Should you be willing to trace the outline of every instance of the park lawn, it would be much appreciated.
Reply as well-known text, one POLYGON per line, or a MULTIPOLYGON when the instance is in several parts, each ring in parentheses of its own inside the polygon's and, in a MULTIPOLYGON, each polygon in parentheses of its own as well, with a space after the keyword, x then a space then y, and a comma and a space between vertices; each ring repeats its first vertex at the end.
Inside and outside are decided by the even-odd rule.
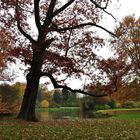
POLYGON ((48 120, 44 122, 27 122, 20 120, 16 120, 15 118, 11 117, 1 117, 0 120, 0 140, 140 140, 140 119, 119 119, 115 118, 101 119, 90 119, 64 120, 48 120))
POLYGON ((119 109, 113 109, 103 110, 99 110, 96 112, 100 113, 114 115, 111 117, 115 118, 122 119, 140 119, 140 108, 129 108, 131 109, 125 108, 121 108, 119 109))

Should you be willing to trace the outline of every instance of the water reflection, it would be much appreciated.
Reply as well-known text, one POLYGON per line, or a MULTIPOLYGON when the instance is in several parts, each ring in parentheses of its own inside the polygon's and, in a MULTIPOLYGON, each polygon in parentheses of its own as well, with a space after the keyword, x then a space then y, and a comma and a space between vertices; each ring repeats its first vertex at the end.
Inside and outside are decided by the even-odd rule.
POLYGON ((125 114, 125 117, 133 117, 134 115, 134 119, 136 116, 136 118, 140 118, 140 110, 122 110, 124 111, 120 110, 109 110, 107 111, 105 112, 107 113, 93 112, 89 112, 73 111, 56 111, 50 112, 46 111, 38 112, 36 113, 39 120, 46 121, 44 120, 51 119, 71 119, 86 118, 103 118, 114 117, 112 116, 117 117, 121 115, 121 114, 125 114))
POLYGON ((45 111, 43 112, 38 112, 36 113, 39 120, 46 121, 44 120, 51 119, 72 119, 87 118, 106 118, 110 117, 107 113, 107 115, 105 114, 93 112, 89 112, 73 111, 68 112, 66 111, 61 111, 51 112, 45 111))
POLYGON ((45 121, 43 120, 52 119, 74 119, 82 117, 81 116, 81 115, 80 111, 70 112, 63 111, 49 112, 46 111, 42 112, 38 112, 36 113, 38 118, 39 119, 45 121))

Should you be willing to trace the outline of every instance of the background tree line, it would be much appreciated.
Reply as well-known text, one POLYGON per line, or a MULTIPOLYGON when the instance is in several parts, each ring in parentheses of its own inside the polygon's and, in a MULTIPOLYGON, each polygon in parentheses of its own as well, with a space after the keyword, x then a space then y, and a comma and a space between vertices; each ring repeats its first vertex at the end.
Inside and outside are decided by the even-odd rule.
MULTIPOLYGON (((58 89, 50 91, 43 85, 41 85, 39 89, 39 93, 37 99, 36 108, 46 108, 51 107, 49 108, 62 107, 81 107, 81 111, 86 111, 102 109, 121 108, 121 107, 128 108, 136 108, 140 107, 140 84, 139 84, 134 81, 130 83, 130 84, 120 88, 114 93, 109 96, 103 97, 97 98, 99 97, 83 96, 77 96, 77 94, 70 92, 68 93, 68 97, 63 100, 64 101, 60 100, 61 94, 62 94, 62 90, 58 89), (54 98, 54 94, 58 94, 56 95, 58 96, 55 95, 55 100, 54 98)), ((7 84, 1 84, 0 87, 0 112, 1 114, 6 113, 17 113, 19 110, 21 105, 24 92, 26 85, 25 83, 16 83, 11 85, 7 84)), ((92 84, 86 89, 91 93, 97 94, 101 92, 102 92, 101 89, 102 85, 92 85, 92 84)))

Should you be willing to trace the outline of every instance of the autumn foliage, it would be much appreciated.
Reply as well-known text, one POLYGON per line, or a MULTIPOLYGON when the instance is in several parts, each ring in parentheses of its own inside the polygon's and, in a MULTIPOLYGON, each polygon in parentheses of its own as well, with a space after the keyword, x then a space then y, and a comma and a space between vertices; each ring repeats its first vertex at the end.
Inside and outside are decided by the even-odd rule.
POLYGON ((115 50, 118 57, 123 57, 128 65, 128 62, 131 66, 131 73, 129 75, 131 78, 131 80, 139 77, 140 63, 140 18, 137 19, 133 16, 127 16, 119 23, 120 24, 116 26, 115 30, 115 34, 119 35, 118 36, 118 38, 115 38, 111 39, 111 45, 114 50, 115 50))
POLYGON ((4 28, 0 28, 0 81, 9 80, 10 80, 9 76, 8 75, 5 71, 6 70, 8 66, 7 67, 8 61, 10 61, 9 52, 10 46, 10 42, 9 38, 10 40, 10 36, 9 34, 4 28))

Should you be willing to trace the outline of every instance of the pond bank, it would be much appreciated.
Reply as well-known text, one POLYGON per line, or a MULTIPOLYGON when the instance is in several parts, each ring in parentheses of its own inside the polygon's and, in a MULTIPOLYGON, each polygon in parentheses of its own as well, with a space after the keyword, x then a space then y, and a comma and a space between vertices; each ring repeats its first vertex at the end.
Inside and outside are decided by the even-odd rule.
POLYGON ((112 115, 114 117, 126 119, 134 118, 135 119, 140 119, 140 108, 134 108, 130 109, 126 108, 123 108, 119 109, 113 109, 103 110, 99 110, 96 112, 100 113, 112 115))

